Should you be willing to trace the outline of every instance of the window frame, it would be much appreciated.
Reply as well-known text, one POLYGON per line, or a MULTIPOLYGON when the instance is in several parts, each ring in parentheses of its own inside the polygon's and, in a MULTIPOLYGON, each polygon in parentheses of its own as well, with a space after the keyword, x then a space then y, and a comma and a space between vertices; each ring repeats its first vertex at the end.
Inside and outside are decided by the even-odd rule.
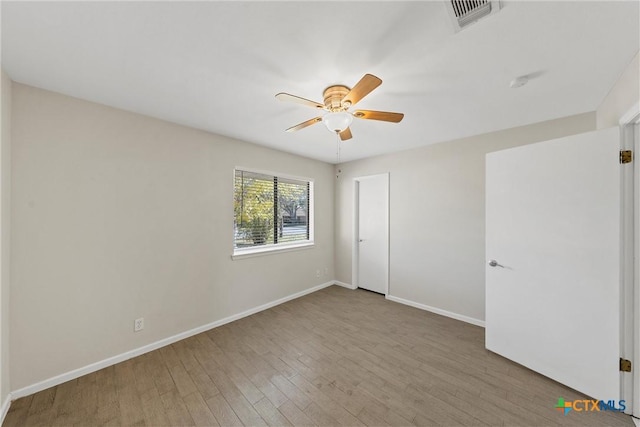
MULTIPOLYGON (((232 253, 231 257, 233 260, 273 254, 314 248, 315 244, 314 237, 314 230, 315 216, 314 211, 315 207, 314 198, 314 179, 307 177, 303 177, 247 167, 237 166, 233 168, 232 181, 232 193, 235 194, 236 171, 239 171, 258 174, 265 175, 282 179, 299 181, 308 183, 308 198, 307 202, 308 206, 307 218, 308 224, 308 240, 303 240, 292 242, 252 246, 244 248, 235 248, 235 226, 231 229, 232 239, 232 253)), ((232 218, 235 224, 235 211, 232 218)))

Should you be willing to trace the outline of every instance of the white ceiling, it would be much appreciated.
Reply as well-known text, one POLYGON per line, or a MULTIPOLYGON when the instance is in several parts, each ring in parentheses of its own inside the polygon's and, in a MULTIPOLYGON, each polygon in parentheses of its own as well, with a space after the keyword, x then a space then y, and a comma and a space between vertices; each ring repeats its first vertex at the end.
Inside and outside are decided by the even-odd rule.
POLYGON ((346 161, 595 110, 639 48, 639 2, 503 2, 501 11, 455 34, 444 2, 236 2, 2 2, 2 67, 15 81, 321 160, 336 163, 336 139, 321 123, 291 134, 283 130, 318 114, 313 108, 277 101, 273 95, 282 91, 321 102, 323 89, 332 84, 354 85, 366 72, 379 76, 384 83, 358 104, 358 108, 404 112, 406 118, 399 124, 357 120, 351 125, 354 138, 341 144, 341 161, 346 161), (509 82, 520 74, 533 76, 527 86, 510 90, 509 82))

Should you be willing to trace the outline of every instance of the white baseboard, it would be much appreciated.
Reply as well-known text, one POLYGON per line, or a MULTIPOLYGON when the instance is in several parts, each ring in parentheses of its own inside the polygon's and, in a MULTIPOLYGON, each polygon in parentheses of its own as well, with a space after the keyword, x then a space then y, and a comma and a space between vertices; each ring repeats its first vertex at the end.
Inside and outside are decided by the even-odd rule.
POLYGON ((353 290, 356 289, 356 286, 346 283, 335 280, 334 283, 335 284, 342 287, 353 290))
POLYGON ((0 409, 1 410, 0 425, 2 425, 9 410, 11 403, 12 398, 12 394, 8 392, 8 394, 3 403, 2 402, 2 406, 0 409))
POLYGON ((330 281, 313 287, 279 299, 228 317, 213 322, 175 335, 100 361, 56 376, 11 392, 10 399, 16 399, 27 396, 85 375, 127 360, 190 337, 206 331, 240 319, 314 292, 337 283, 334 281, 330 281))
POLYGON ((485 327, 485 321, 477 319, 445 310, 408 300, 390 295, 386 295, 386 299, 399 303, 413 307, 458 320, 478 326, 485 327))

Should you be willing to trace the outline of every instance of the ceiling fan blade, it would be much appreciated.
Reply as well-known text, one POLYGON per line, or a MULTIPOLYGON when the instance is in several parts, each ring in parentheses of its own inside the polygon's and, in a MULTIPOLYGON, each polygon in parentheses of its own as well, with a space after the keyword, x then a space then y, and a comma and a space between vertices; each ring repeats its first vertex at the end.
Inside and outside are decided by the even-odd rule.
POLYGON ((350 128, 346 128, 345 130, 339 133, 340 139, 343 141, 348 140, 352 138, 352 134, 350 130, 350 128))
POLYGON ((347 107, 354 105, 376 88, 382 84, 382 80, 375 76, 370 74, 366 74, 349 92, 343 99, 342 102, 343 105, 348 104, 347 107))
POLYGON ((288 102, 292 102, 308 106, 319 109, 325 109, 324 105, 317 102, 300 97, 293 95, 285 93, 279 93, 275 96, 278 100, 288 102))
POLYGON ((290 132, 299 130, 305 128, 314 124, 322 121, 322 117, 318 117, 311 119, 294 126, 291 127, 285 130, 286 132, 290 132))
POLYGON ((389 112, 380 111, 364 110, 358 110, 353 112, 353 116, 357 118, 363 119, 384 121, 398 123, 403 119, 404 115, 403 113, 389 112))

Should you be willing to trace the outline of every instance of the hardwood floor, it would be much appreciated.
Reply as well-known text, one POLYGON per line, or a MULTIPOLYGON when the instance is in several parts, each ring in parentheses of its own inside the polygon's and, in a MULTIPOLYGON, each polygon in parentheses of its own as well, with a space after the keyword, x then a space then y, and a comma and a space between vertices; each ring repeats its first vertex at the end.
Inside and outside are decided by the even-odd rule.
POLYGON ((614 412, 569 412, 566 416, 554 408, 559 397, 569 400, 586 399, 582 395, 484 349, 484 329, 385 300, 382 296, 360 290, 353 291, 333 286, 309 295, 13 402, 3 426, 65 425, 190 426, 338 425, 349 426, 470 425, 541 426, 545 425, 598 426, 633 426, 630 417, 614 412))

